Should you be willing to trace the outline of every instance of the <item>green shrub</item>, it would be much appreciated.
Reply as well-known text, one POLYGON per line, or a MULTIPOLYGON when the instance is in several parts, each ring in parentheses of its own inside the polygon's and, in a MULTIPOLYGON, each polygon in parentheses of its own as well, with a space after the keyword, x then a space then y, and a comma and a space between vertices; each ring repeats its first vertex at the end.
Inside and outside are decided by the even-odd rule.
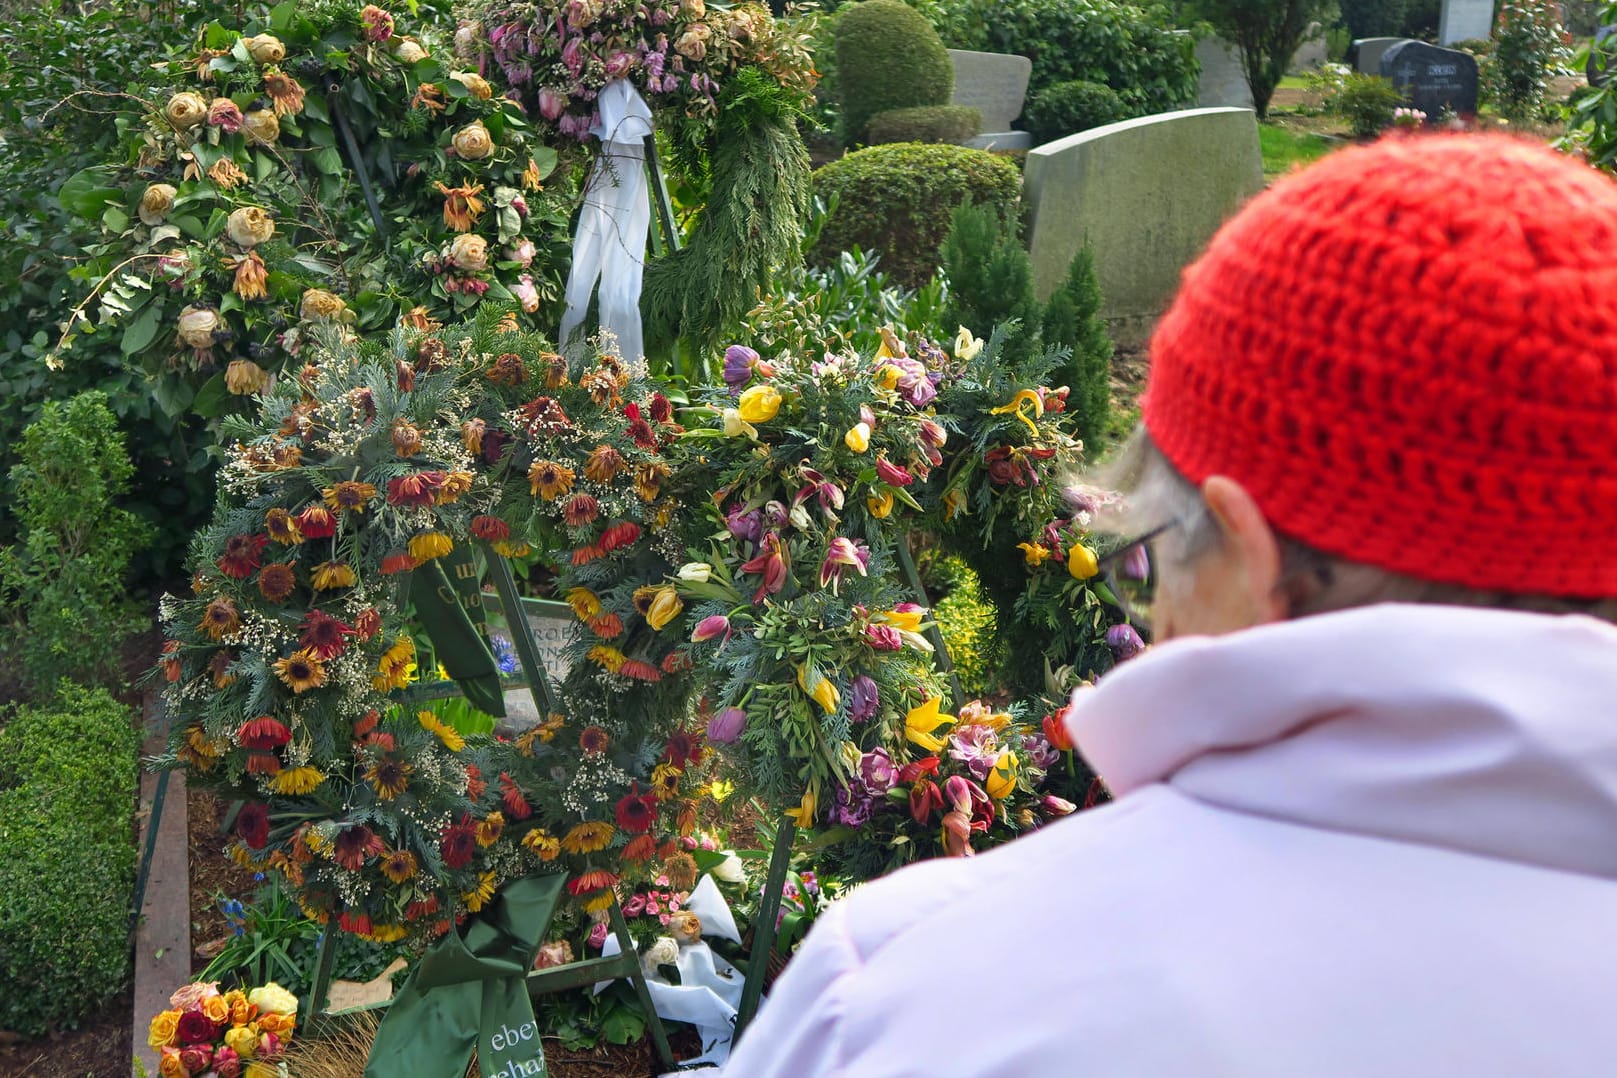
POLYGON ((1073 259, 1067 279, 1046 305, 1043 323, 1043 345, 1071 349, 1073 355, 1062 372, 1070 388, 1067 408, 1077 413, 1076 431, 1092 457, 1101 451, 1110 428, 1112 342, 1100 313, 1103 300, 1094 266, 1093 249, 1087 242, 1073 259))
POLYGON ((840 12, 835 33, 837 78, 845 142, 850 145, 865 139, 867 122, 878 113, 896 109, 949 104, 953 88, 953 64, 936 31, 923 15, 899 0, 865 0, 840 12))
POLYGON ((1079 80, 1052 85, 1031 96, 1024 111, 1022 121, 1024 128, 1032 134, 1034 143, 1044 143, 1127 118, 1129 112, 1116 92, 1104 84, 1079 80))
POLYGON ((130 911, 136 854, 131 831, 140 743, 129 712, 105 692, 62 683, 59 699, 49 706, 16 710, 0 732, 0 985, 0 1027, 32 1038, 53 1029, 71 1028, 123 989, 129 972, 130 911))
POLYGON ((933 616, 944 639, 954 670, 967 697, 982 697, 999 687, 994 683, 996 631, 995 609, 982 593, 980 578, 959 556, 950 556, 935 564, 932 575, 949 590, 933 604, 933 616))
POLYGON ((1374 137, 1392 123, 1395 110, 1404 104, 1403 96, 1391 81, 1380 77, 1351 71, 1342 77, 1340 87, 1324 99, 1327 110, 1342 116, 1347 120, 1354 135, 1360 138, 1374 137))
POLYGON ((120 641, 136 627, 125 594, 125 578, 132 554, 149 538, 150 528, 114 502, 127 491, 133 470, 105 396, 92 390, 67 401, 46 403, 41 418, 24 430, 19 461, 10 474, 15 494, 14 511, 24 534, 18 546, 0 549, 0 624, 11 630, 0 651, 19 660, 24 672, 35 684, 48 685, 67 673, 94 680, 116 676, 120 641))
POLYGON ((971 107, 948 105, 933 105, 891 110, 879 113, 868 121, 866 140, 870 145, 904 142, 921 143, 958 143, 976 136, 981 130, 982 120, 980 111, 971 107))
POLYGON ((1382 36, 1396 36, 1400 33, 1409 0, 1339 0, 1340 17, 1351 39, 1382 36))
POLYGON ((1031 354, 1039 330, 1040 310, 1033 284, 1030 257, 1018 238, 1015 218, 996 206, 965 203, 955 208, 950 220, 950 231, 940 251, 940 264, 950 285, 949 304, 944 313, 946 328, 965 326, 986 339, 998 326, 1017 323, 1000 349, 1001 360, 1008 365, 1018 364, 1031 354))
POLYGON ((1536 120, 1542 116, 1549 77, 1570 58, 1567 36, 1560 23, 1555 3, 1551 0, 1503 0, 1499 7, 1493 35, 1493 56, 1484 73, 1484 90, 1505 118, 1518 122, 1536 120))
POLYGON ((953 208, 969 200, 1012 214, 1020 196, 1021 178, 1014 164, 989 152, 956 146, 900 143, 873 147, 855 152, 814 171, 813 193, 834 208, 808 255, 815 265, 830 265, 842 252, 858 248, 879 254, 884 270, 902 284, 916 288, 934 274, 953 208))
POLYGON ((1058 83, 1080 80, 1103 83, 1116 90, 1133 116, 1191 106, 1197 97, 1199 71, 1191 35, 1174 33, 1162 14, 1114 0, 945 0, 945 14, 938 29, 948 47, 1027 55, 1032 61, 1031 94, 1058 83))

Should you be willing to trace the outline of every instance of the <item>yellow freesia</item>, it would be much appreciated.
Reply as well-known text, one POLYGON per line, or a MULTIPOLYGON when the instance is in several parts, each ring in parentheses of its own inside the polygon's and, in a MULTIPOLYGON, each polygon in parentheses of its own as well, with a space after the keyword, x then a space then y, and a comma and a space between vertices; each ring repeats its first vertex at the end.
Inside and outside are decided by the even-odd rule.
POLYGON ((803 692, 821 706, 822 710, 827 714, 834 712, 840 703, 840 691, 834 682, 816 671, 813 684, 809 684, 807 667, 803 664, 796 667, 796 680, 803 692))
POLYGON ((902 631, 919 632, 925 612, 923 609, 905 610, 907 611, 891 610, 880 612, 878 619, 902 631))
POLYGON ((798 828, 807 829, 813 826, 816 810, 817 797, 811 788, 805 792, 798 808, 786 810, 784 815, 792 819, 798 828))
POLYGON ((703 787, 704 792, 716 802, 721 803, 734 792, 735 787, 733 782, 722 780, 714 780, 703 787))
POLYGON ((945 746, 945 741, 934 735, 935 731, 956 721, 954 716, 940 713, 942 697, 933 697, 907 712, 906 719, 906 738, 929 752, 941 752, 945 746))
POLYGON ((1011 401, 990 410, 991 415, 1014 414, 1016 418, 1024 423, 1036 437, 1039 429, 1026 413, 1030 409, 1035 417, 1042 417, 1044 410, 1044 404, 1038 393, 1031 389, 1024 388, 1018 391, 1011 401))
POLYGON ((968 362, 976 357, 984 347, 984 343, 981 339, 975 338, 969 329, 963 325, 959 327, 954 346, 955 357, 963 362, 968 362))
POLYGON ((754 386, 744 391, 737 402, 740 420, 750 424, 766 422, 771 419, 779 412, 782 402, 781 394, 772 386, 766 384, 754 386))
MULTIPOLYGON (((889 364, 880 368, 877 375, 879 385, 883 388, 889 390, 895 390, 904 373, 899 367, 889 364)), ((890 355, 884 355, 885 349, 884 345, 882 352, 878 352, 878 358, 890 358, 890 355)))
POLYGON ((1014 791, 1016 783, 1017 758, 1008 748, 1000 752, 984 783, 984 788, 991 799, 1002 800, 1014 791))
POLYGON ((723 431, 726 437, 740 437, 744 436, 756 439, 757 431, 751 424, 744 421, 740 411, 735 408, 725 408, 721 415, 723 431))
POLYGON ((844 437, 844 443, 851 452, 862 453, 868 451, 871 432, 869 425, 861 421, 848 430, 844 437))
POLYGON ((1086 580, 1098 574, 1098 558, 1094 551, 1081 543, 1076 543, 1069 552, 1067 562, 1069 574, 1074 578, 1080 580, 1086 580))

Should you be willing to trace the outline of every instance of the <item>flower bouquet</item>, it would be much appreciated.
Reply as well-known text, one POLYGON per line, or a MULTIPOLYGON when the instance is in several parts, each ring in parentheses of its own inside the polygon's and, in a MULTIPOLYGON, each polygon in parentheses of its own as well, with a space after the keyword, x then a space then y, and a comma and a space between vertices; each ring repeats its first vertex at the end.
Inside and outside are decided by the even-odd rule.
POLYGON ((181 988, 172 995, 169 1008, 151 1019, 147 1044, 160 1053, 159 1074, 164 1078, 189 1078, 206 1075, 216 1078, 272 1078, 286 1074, 281 1058, 294 1033, 299 1002, 294 995, 272 982, 246 991, 235 989, 220 994, 217 983, 192 983, 181 988))

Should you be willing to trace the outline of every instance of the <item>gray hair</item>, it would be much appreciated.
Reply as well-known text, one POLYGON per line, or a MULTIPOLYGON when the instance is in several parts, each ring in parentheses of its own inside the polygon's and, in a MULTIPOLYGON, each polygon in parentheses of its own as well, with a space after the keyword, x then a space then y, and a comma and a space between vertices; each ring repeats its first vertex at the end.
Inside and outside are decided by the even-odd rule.
MULTIPOLYGON (((1492 608, 1551 614, 1584 614, 1617 624, 1617 597, 1586 599, 1479 590, 1457 585, 1423 580, 1322 552, 1276 530, 1281 560, 1280 586, 1292 618, 1387 602, 1417 603, 1492 608)), ((1124 492, 1124 505, 1108 514, 1101 526, 1122 534, 1141 534, 1172 520, 1176 539, 1164 546, 1176 565, 1189 565, 1222 543, 1222 532, 1196 486, 1178 471, 1153 443, 1142 424, 1111 463, 1102 468, 1098 478, 1105 488, 1124 492)))

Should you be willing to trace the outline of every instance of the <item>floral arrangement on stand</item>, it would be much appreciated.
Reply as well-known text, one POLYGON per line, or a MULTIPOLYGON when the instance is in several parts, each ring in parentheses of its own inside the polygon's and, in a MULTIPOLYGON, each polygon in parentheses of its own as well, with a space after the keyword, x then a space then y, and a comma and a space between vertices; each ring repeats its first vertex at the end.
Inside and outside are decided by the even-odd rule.
POLYGON ((67 327, 63 345, 116 333, 118 351, 158 379, 157 400, 166 411, 218 415, 293 368, 313 326, 336 323, 350 333, 390 329, 401 316, 416 327, 470 311, 486 299, 517 305, 530 317, 559 295, 567 261, 571 192, 557 159, 500 88, 481 74, 441 62, 385 9, 344 1, 308 7, 282 3, 263 22, 238 30, 211 23, 189 57, 159 65, 157 80, 136 97, 142 115, 128 127, 128 165, 86 170, 63 187, 63 204, 102 223, 107 237, 82 275, 94 284, 67 327))
POLYGON ((159 1053, 159 1074, 164 1078, 190 1078, 206 1075, 222 1078, 269 1078, 286 1073, 280 1059, 294 1036, 299 1000, 273 981, 246 991, 234 989, 221 993, 216 983, 191 983, 174 992, 168 1008, 152 1018, 148 1033, 148 1045, 159 1053))

